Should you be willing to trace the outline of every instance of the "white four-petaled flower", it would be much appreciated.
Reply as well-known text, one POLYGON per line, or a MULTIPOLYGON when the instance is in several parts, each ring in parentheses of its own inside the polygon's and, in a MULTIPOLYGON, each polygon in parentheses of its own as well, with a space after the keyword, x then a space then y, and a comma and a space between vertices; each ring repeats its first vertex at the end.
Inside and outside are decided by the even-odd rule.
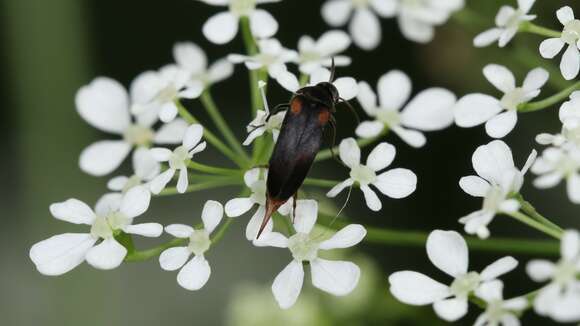
POLYGON ((132 165, 134 174, 130 176, 118 176, 113 178, 107 183, 107 187, 113 191, 126 193, 130 189, 136 186, 144 185, 149 189, 148 183, 156 177, 161 172, 161 165, 154 158, 150 152, 149 149, 141 147, 134 151, 132 159, 132 165))
POLYGON ((550 147, 544 150, 540 156, 531 167, 531 172, 540 176, 535 179, 533 183, 537 188, 543 189, 556 186, 562 180, 566 180, 567 186, 567 193, 569 198, 573 203, 580 204, 580 149, 573 146, 559 148, 557 147, 550 147))
POLYGON ((495 21, 496 27, 489 29, 477 35, 473 41, 474 45, 477 47, 482 47, 487 46, 496 41, 498 41, 499 47, 504 47, 516 34, 522 22, 532 21, 537 16, 528 14, 535 1, 536 0, 518 0, 518 7, 517 9, 507 5, 502 6, 495 17, 495 21))
POLYGON ((453 123, 453 113, 452 109, 456 99, 453 93, 445 89, 439 88, 430 88, 419 93, 403 108, 404 104, 408 101, 411 93, 411 82, 408 76, 401 71, 393 70, 380 77, 378 84, 378 103, 377 96, 366 82, 360 82, 357 98, 365 112, 375 120, 362 122, 356 129, 356 133, 359 137, 368 138, 379 136, 385 128, 391 130, 412 147, 422 147, 426 142, 425 137, 421 131, 430 131, 439 130, 447 127, 453 123))
POLYGON ((475 295, 485 301, 486 305, 485 311, 476 319, 474 326, 519 326, 520 323, 517 315, 527 308, 528 302, 525 298, 521 297, 505 300, 503 298, 503 282, 499 280, 493 280, 482 284, 475 292, 475 295))
POLYGON ((169 271, 180 270, 177 276, 177 281, 179 285, 188 290, 198 290, 204 286, 210 277, 211 271, 210 266, 203 254, 210 248, 211 244, 210 235, 215 229, 220 222, 223 216, 223 207, 219 202, 210 200, 205 203, 202 213, 203 229, 196 229, 187 225, 179 224, 172 224, 164 228, 166 232, 177 238, 189 239, 188 246, 181 246, 170 248, 162 252, 159 258, 159 262, 162 269, 169 271), (195 256, 188 263, 187 261, 192 254, 195 256))
POLYGON ((413 305, 425 305, 432 304, 437 315, 448 321, 458 320, 468 312, 468 297, 476 291, 482 283, 489 282, 517 267, 518 262, 512 257, 508 256, 500 259, 489 265, 480 273, 468 270, 468 249, 465 241, 458 232, 435 230, 428 237, 426 245, 429 260, 439 269, 454 278, 453 282, 448 286, 438 282, 423 274, 412 271, 402 271, 393 273, 389 277, 390 291, 393 296, 402 302, 413 305))
POLYGON ((495 64, 490 64, 484 67, 483 72, 488 81, 504 94, 500 99, 484 94, 477 93, 465 95, 457 103, 454 109, 455 121, 458 126, 467 128, 476 126, 485 122, 485 128, 488 135, 494 138, 502 138, 512 131, 517 122, 517 114, 518 106, 531 100, 540 94, 541 87, 547 82, 549 75, 545 69, 541 68, 535 68, 528 73, 525 79, 522 87, 516 87, 515 82, 515 78, 509 69, 503 66, 495 64))
POLYGON ((578 74, 580 70, 580 20, 574 18, 573 10, 568 6, 560 8, 556 13, 558 19, 564 27, 560 37, 545 39, 540 45, 539 50, 542 57, 550 59, 555 57, 562 49, 566 44, 568 46, 563 55, 560 64, 560 70, 563 77, 567 80, 574 79, 578 74))
POLYGON ((368 156, 366 164, 361 164, 361 154, 360 149, 354 138, 347 138, 342 141, 339 146, 339 154, 342 161, 345 165, 351 169, 349 178, 332 188, 326 195, 333 198, 346 188, 352 186, 355 182, 358 183, 364 195, 367 206, 374 211, 378 211, 382 208, 382 204, 376 193, 369 187, 372 185, 377 188, 380 192, 392 198, 403 198, 411 194, 416 189, 417 177, 413 172, 407 169, 399 168, 389 170, 376 175, 380 171, 388 167, 394 159, 396 151, 394 146, 385 142, 378 144, 368 156))
POLYGON ((189 79, 188 83, 195 84, 201 83, 204 89, 215 83, 219 82, 228 78, 233 74, 233 64, 225 58, 220 59, 208 66, 208 61, 203 49, 194 43, 190 42, 181 42, 175 44, 173 48, 173 55, 177 65, 189 75, 189 79))
POLYGON ((502 140, 494 140, 486 145, 478 146, 472 157, 472 165, 478 176, 472 175, 460 178, 459 186, 468 194, 475 197, 483 197, 483 204, 481 209, 462 217, 459 221, 465 225, 465 231, 470 234, 476 234, 481 238, 487 238, 490 233, 487 226, 493 219, 496 214, 502 212, 509 213, 517 211, 519 207, 518 201, 509 197, 512 193, 518 193, 523 184, 523 177, 536 158, 536 152, 532 151, 521 171, 516 168, 510 148, 502 140))
POLYGON ((350 37, 344 32, 337 30, 332 30, 325 33, 316 41, 309 36, 303 36, 299 39, 298 46, 298 55, 297 62, 299 65, 299 69, 301 73, 309 74, 321 67, 330 67, 333 59, 336 66, 345 66, 350 64, 351 60, 348 56, 337 55, 348 48, 351 42, 350 37))
POLYGON ((57 235, 39 242, 32 246, 29 255, 39 272, 46 275, 61 275, 73 269, 85 260, 91 265, 100 269, 112 269, 117 267, 121 264, 127 253, 127 249, 116 240, 115 236, 122 232, 150 237, 157 237, 161 235, 163 227, 157 223, 151 223, 133 224, 133 220, 144 213, 148 209, 151 194, 144 186, 138 186, 131 189, 124 195, 116 193, 104 195, 97 203, 94 211, 86 204, 76 199, 69 199, 63 202, 52 204, 50 208, 51 214, 57 219, 76 224, 91 225, 90 233, 68 233, 57 235), (99 244, 95 245, 99 240, 103 240, 99 244))

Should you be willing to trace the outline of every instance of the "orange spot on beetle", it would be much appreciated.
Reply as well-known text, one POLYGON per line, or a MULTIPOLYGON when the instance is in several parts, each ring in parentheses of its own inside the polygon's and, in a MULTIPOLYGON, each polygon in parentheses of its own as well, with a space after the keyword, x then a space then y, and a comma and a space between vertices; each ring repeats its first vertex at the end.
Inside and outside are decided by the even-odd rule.
POLYGON ((325 124, 329 121, 330 117, 330 112, 327 110, 322 110, 319 114, 318 118, 320 123, 324 125, 325 124))
POLYGON ((298 114, 301 112, 302 108, 302 102, 300 99, 296 98, 295 97, 292 101, 291 106, 291 112, 294 114, 298 114))

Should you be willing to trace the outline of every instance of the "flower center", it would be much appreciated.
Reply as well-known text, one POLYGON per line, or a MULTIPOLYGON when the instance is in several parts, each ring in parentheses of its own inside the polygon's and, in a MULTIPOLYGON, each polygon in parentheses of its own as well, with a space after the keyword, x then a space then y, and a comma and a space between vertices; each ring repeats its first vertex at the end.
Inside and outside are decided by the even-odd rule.
POLYGON ((154 134, 153 130, 147 127, 142 126, 134 124, 130 126, 126 129, 124 133, 124 137, 125 141, 131 144, 138 146, 146 146, 150 144, 153 140, 154 134))
POLYGON ((288 247, 292 254, 295 260, 302 262, 303 261, 309 261, 313 260, 317 257, 317 253, 319 246, 319 242, 311 239, 309 235, 304 233, 297 233, 289 238, 288 243, 288 247))
POLYGON ((105 216, 97 216, 91 228, 91 234, 93 237, 97 237, 105 239, 113 237, 117 231, 128 225, 132 224, 132 219, 127 218, 126 216, 121 213, 117 211, 109 214, 105 216))
POLYGON ((320 54, 318 52, 312 51, 305 51, 307 52, 302 52, 300 55, 301 62, 305 62, 316 61, 320 60, 322 58, 320 54))
POLYGON ((184 146, 178 146, 173 152, 169 160, 169 164, 170 168, 175 170, 182 169, 186 167, 186 165, 190 159, 188 151, 184 146))
POLYGON ((504 199, 504 193, 503 191, 499 186, 493 185, 488 190, 484 198, 483 205, 483 210, 485 211, 492 212, 496 212, 500 204, 504 199))
POLYGON ((260 179, 253 183, 250 187, 252 192, 251 199, 256 203, 263 206, 266 202, 266 184, 265 180, 260 179))
POLYGON ((567 23, 564 27, 563 31, 561 35, 561 40, 571 45, 575 46, 577 41, 580 39, 580 20, 576 19, 567 23))
POLYGON ((188 247, 188 249, 196 255, 202 255, 210 248, 211 242, 209 235, 204 229, 200 230, 195 230, 190 237, 190 241, 188 247))
POLYGON ((374 171, 365 165, 361 164, 352 168, 350 173, 350 177, 357 181, 362 185, 367 185, 373 183, 376 179, 376 175, 375 171, 374 171))
POLYGON ((450 287, 451 293, 457 297, 462 298, 466 297, 479 286, 480 282, 480 275, 476 272, 468 272, 468 273, 460 276, 456 278, 453 282, 450 287))
POLYGON ((256 59, 256 61, 257 61, 261 63, 265 66, 268 66, 273 64, 277 62, 278 58, 276 56, 269 54, 265 53, 264 53, 257 54, 256 59))
POLYGON ((577 272, 574 262, 565 260, 561 260, 556 267, 553 278, 554 282, 561 285, 565 285, 572 281, 576 280, 576 276, 577 272))
POLYGON ((369 6, 369 4, 370 0, 352 0, 352 3, 355 8, 365 8, 369 6))
POLYGON ((377 119, 382 122, 386 125, 393 127, 399 125, 401 121, 400 113, 396 110, 379 108, 377 111, 377 119))
POLYGON ((563 175, 566 176, 570 176, 574 174, 578 170, 579 166, 579 164, 572 158, 567 154, 563 154, 563 155, 556 165, 556 169, 563 175))
POLYGON ((248 16, 255 8, 256 7, 255 0, 231 0, 230 3, 229 8, 232 13, 238 16, 248 16))
POLYGON ((489 324, 493 324, 498 323, 500 322, 502 318, 507 312, 503 307, 503 301, 501 300, 493 300, 487 303, 486 315, 488 316, 489 324))
POLYGON ((172 83, 168 83, 166 86, 157 93, 156 100, 162 103, 170 102, 177 98, 178 94, 178 90, 176 88, 172 83))
POLYGON ((500 25, 499 27, 514 27, 519 26, 521 19, 522 15, 523 17, 523 11, 522 13, 521 9, 517 9, 508 19, 504 25, 500 25))
POLYGON ((563 133, 566 139, 567 139, 577 145, 580 146, 580 126, 577 127, 573 129, 564 128, 563 133))
POLYGON ((522 88, 519 87, 505 94, 502 98, 500 102, 500 104, 504 109, 509 110, 517 110, 518 105, 524 102, 525 92, 522 88))

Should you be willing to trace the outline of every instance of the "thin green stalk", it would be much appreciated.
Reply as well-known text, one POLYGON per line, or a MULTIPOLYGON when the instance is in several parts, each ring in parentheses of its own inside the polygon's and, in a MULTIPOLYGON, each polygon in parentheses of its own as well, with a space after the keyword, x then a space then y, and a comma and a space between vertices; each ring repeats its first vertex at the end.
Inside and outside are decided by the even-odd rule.
POLYGON ((299 85, 302 87, 306 85, 307 85, 309 78, 308 74, 302 73, 301 74, 299 80, 299 85))
MULTIPOLYGON (((204 136, 206 140, 237 165, 242 168, 246 168, 247 163, 244 159, 234 152, 225 144, 214 134, 206 128, 204 128, 204 136)), ((176 100, 175 103, 178 108, 178 113, 188 124, 199 123, 199 122, 180 102, 176 100)))
POLYGON ((297 232, 296 231, 289 217, 283 216, 279 214, 275 214, 273 217, 274 220, 277 220, 281 222, 285 227, 289 236, 293 235, 297 232))
POLYGON ((202 172, 213 174, 231 176, 237 176, 241 175, 241 171, 237 169, 233 169, 217 167, 210 166, 193 161, 188 162, 188 167, 192 169, 197 171, 202 172))
POLYGON ((562 228, 550 220, 539 213, 532 204, 525 200, 521 194, 517 194, 516 198, 520 204, 522 211, 539 222, 559 232, 563 232, 562 228))
POLYGON ((511 213, 505 213, 509 216, 537 230, 553 237, 557 239, 561 239, 562 232, 553 229, 524 214, 520 212, 513 212, 511 213))
POLYGON ((249 161, 249 157, 242 147, 241 143, 239 141, 236 137, 227 123, 224 119, 212 97, 209 89, 206 89, 202 94, 200 99, 211 118, 217 127, 219 131, 221 131, 226 141, 232 149, 249 161))
POLYGON ((229 218, 226 218, 224 224, 223 222, 217 231, 216 231, 211 239, 212 246, 216 244, 222 239, 226 232, 229 227, 234 220, 236 218, 232 218, 228 217, 229 218))
POLYGON ((539 35, 553 38, 557 38, 561 37, 561 32, 533 24, 532 22, 526 21, 528 22, 524 22, 520 23, 519 28, 519 32, 525 32, 539 35))
POLYGON ((145 261, 158 256, 165 250, 174 247, 187 245, 189 239, 176 238, 153 248, 147 250, 139 251, 135 251, 128 253, 124 260, 127 262, 132 262, 145 261))
MULTIPOLYGON (((202 182, 190 185, 186 189, 185 193, 189 193, 204 190, 233 185, 241 185, 244 181, 240 178, 223 178, 221 179, 217 179, 210 181, 202 182)), ((175 195, 179 193, 175 187, 170 188, 166 188, 157 195, 162 196, 175 195)))
POLYGON ((575 91, 580 90, 580 81, 579 81, 558 93, 551 96, 543 100, 532 102, 520 104, 518 107, 518 111, 523 112, 531 112, 541 110, 552 106, 555 104, 565 100, 575 91))
POLYGON ((330 180, 317 178, 306 178, 303 184, 309 186, 313 186, 325 188, 331 188, 341 182, 341 181, 330 180))

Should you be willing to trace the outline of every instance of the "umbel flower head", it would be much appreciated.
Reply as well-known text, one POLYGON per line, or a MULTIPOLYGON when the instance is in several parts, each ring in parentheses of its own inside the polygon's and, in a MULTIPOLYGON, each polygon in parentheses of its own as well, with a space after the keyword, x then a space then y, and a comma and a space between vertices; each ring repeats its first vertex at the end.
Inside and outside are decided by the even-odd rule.
POLYGON ((47 275, 61 275, 71 270, 86 260, 91 265, 100 269, 112 269, 117 267, 121 264, 127 253, 127 249, 114 238, 122 232, 150 237, 157 237, 161 235, 163 227, 157 223, 151 223, 133 224, 133 219, 141 215, 148 209, 151 195, 148 189, 143 186, 138 186, 131 189, 125 194, 106 194, 97 203, 94 211, 84 203, 76 199, 72 199, 50 205, 51 214, 57 219, 76 224, 82 224, 91 226, 89 233, 67 233, 54 236, 33 245, 29 254, 31 259, 40 273, 47 275))
POLYGON ((560 37, 545 39, 540 45, 539 50, 542 57, 552 59, 567 45, 567 48, 562 57, 560 64, 560 70, 564 79, 569 80, 574 79, 578 74, 580 70, 580 20, 575 19, 573 10, 568 5, 559 9, 556 13, 558 19, 564 27, 560 37))
POLYGON ((424 305, 433 304, 434 309, 438 316, 448 321, 456 321, 465 315, 468 310, 468 297, 479 289, 481 285, 491 281, 504 274, 516 268, 518 262, 512 257, 508 256, 500 259, 489 265, 480 273, 468 270, 468 249, 465 241, 458 232, 435 230, 428 237, 426 245, 429 260, 440 270, 454 278, 453 282, 449 285, 445 285, 436 281, 425 275, 414 271, 402 271, 393 273, 389 277, 390 291, 393 296, 402 302, 413 305, 424 305))
POLYGON ((474 38, 473 42, 476 47, 482 47, 487 46, 496 41, 498 41, 499 47, 503 47, 508 44, 516 34, 522 22, 530 21, 536 18, 536 15, 530 15, 528 14, 536 0, 518 0, 518 8, 514 8, 508 5, 502 6, 495 17, 495 21, 496 27, 487 30, 479 34, 474 38))

